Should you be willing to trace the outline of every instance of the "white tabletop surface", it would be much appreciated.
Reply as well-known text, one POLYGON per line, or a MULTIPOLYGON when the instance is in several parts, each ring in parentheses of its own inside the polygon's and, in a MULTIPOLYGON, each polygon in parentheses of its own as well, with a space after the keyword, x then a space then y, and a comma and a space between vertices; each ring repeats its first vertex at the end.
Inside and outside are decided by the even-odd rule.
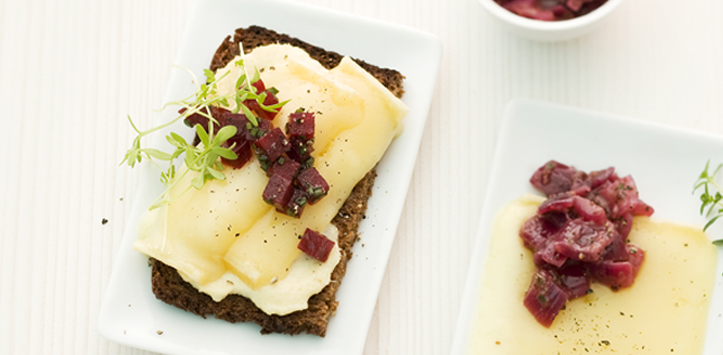
MULTIPOLYGON (((503 110, 509 100, 521 96, 722 134, 723 130, 723 3, 719 0, 680 1, 668 0, 626 0, 606 25, 587 36, 569 42, 548 44, 528 41, 506 32, 475 0, 299 0, 306 3, 425 30, 441 38, 444 48, 439 80, 399 228, 366 343, 365 354, 444 354, 449 352, 468 265, 503 110)), ((143 124, 148 112, 160 105, 174 56, 194 1, 0 0, 0 132, 6 145, 0 156, 0 354, 140 354, 145 352, 103 340, 96 329, 98 314, 139 177, 138 172, 118 165, 133 136, 125 117, 128 113, 143 124)), ((710 152, 712 159, 723 162, 723 152, 710 152)), ((691 185, 700 171, 691 171, 691 185)))

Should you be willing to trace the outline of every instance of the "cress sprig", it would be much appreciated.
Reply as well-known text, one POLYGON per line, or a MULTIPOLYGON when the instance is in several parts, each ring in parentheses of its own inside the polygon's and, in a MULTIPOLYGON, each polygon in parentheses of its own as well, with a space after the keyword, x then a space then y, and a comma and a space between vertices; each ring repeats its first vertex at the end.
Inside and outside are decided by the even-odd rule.
MULTIPOLYGON (((721 193, 723 189, 714 179, 723 166, 723 164, 719 164, 712 173, 709 173, 710 161, 708 161, 703 172, 700 175, 698 179, 695 183, 693 193, 703 187, 703 192, 700 197, 701 201, 700 214, 709 218, 709 220, 704 227, 704 231, 708 229, 715 221, 723 216, 723 196, 721 193), (715 194, 711 194, 709 187, 710 186, 716 189, 715 194)), ((723 245, 723 239, 719 239, 712 242, 717 245, 723 245)))
POLYGON ((151 210, 169 203, 169 191, 191 170, 199 173, 182 193, 173 198, 178 198, 193 187, 200 190, 206 182, 213 180, 225 180, 225 176, 221 171, 223 167, 219 157, 234 160, 238 158, 232 149, 234 145, 228 148, 221 146, 238 132, 234 126, 225 126, 214 133, 214 126, 219 123, 211 114, 210 106, 229 106, 230 101, 235 103, 232 113, 242 112, 253 126, 258 126, 258 121, 254 113, 242 103, 246 100, 255 100, 263 110, 277 112, 288 100, 271 106, 264 105, 267 93, 256 93, 251 84, 260 79, 258 69, 250 80, 242 58, 233 63, 243 71, 235 83, 236 90, 230 94, 220 95, 217 90, 217 83, 231 72, 229 70, 217 78, 212 71, 205 68, 204 72, 207 82, 199 85, 196 77, 189 69, 180 67, 188 72, 193 79, 193 83, 198 85, 196 92, 182 99, 166 103, 159 110, 172 106, 183 107, 178 116, 168 122, 144 131, 139 130, 128 115, 129 122, 137 135, 121 163, 126 163, 132 168, 138 163, 146 159, 161 170, 161 181, 167 189, 153 202, 151 210), (208 130, 200 125, 196 125, 196 133, 202 143, 198 147, 188 143, 181 135, 172 132, 165 138, 175 149, 169 153, 158 149, 141 147, 142 138, 154 132, 172 125, 181 119, 185 119, 194 114, 198 114, 209 119, 208 130), (181 175, 177 178, 174 160, 185 153, 184 162, 188 168, 181 175), (169 161, 169 167, 166 171, 155 160, 169 161))

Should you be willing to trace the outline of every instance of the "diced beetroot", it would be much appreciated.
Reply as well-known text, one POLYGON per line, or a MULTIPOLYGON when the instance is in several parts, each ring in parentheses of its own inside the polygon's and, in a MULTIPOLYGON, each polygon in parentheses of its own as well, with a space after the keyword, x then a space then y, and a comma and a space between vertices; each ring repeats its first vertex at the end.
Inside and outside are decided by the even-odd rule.
POLYGON ((266 90, 264 82, 260 79, 256 81, 251 83, 251 87, 252 85, 255 89, 255 92, 258 93, 264 92, 266 90))
POLYGON ((632 243, 627 243, 626 248, 630 257, 629 261, 630 261, 633 266, 634 275, 637 276, 640 268, 641 267, 645 257, 645 253, 643 249, 636 245, 632 243))
MULTIPOLYGON (((526 221, 520 229, 520 236, 525 246, 533 250, 533 261, 538 268, 537 282, 542 291, 555 293, 557 289, 547 285, 553 283, 568 294, 568 300, 580 297, 588 292, 591 277, 615 290, 631 286, 644 259, 644 250, 626 242, 635 215, 650 215, 654 210, 639 199, 636 184, 630 176, 619 178, 613 167, 588 174, 551 160, 536 171, 529 181, 538 189, 548 195, 548 199, 539 206, 537 214, 526 221)), ((549 326, 556 313, 542 309, 539 302, 548 298, 534 299, 542 292, 535 289, 534 281, 525 299, 525 304, 542 325, 549 326)), ((598 0, 582 0, 584 6, 598 0)))
POLYGON ((625 238, 618 233, 614 237, 612 243, 606 247, 600 260, 613 261, 625 261, 629 260, 629 255, 626 246, 625 238))
POLYGON ((640 216, 651 216, 654 212, 653 208, 646 204, 641 200, 639 198, 639 194, 635 183, 631 176, 627 176, 620 179, 625 184, 625 188, 627 191, 627 199, 623 199, 622 203, 619 204, 620 211, 619 216, 629 213, 640 216))
POLYGON ((559 227, 550 226, 550 222, 543 216, 539 215, 535 215, 526 221, 521 228, 519 234, 527 248, 535 251, 543 247, 547 242, 551 234, 557 231, 559 227))
POLYGON ((307 205, 308 199, 305 192, 300 189, 295 187, 293 194, 286 207, 286 214, 297 219, 300 218, 306 205, 307 205))
POLYGON ((592 192, 602 197, 606 201, 608 213, 608 218, 612 220, 619 218, 628 213, 635 215, 651 216, 654 211, 652 208, 639 199, 637 189, 633 179, 629 176, 617 180, 604 182, 598 189, 592 192))
POLYGON ((272 176, 269 180, 262 195, 263 200, 272 205, 280 212, 285 213, 286 207, 294 192, 293 181, 291 178, 277 174, 272 176))
POLYGON ((521 16, 533 19, 547 21, 553 21, 566 20, 584 15, 596 9, 608 0, 494 0, 506 9, 521 16))
POLYGON ((301 165, 295 161, 291 159, 282 156, 275 161, 271 165, 267 170, 267 176, 271 176, 277 174, 279 174, 293 178, 295 178, 301 165))
POLYGON ((562 266, 568 259, 568 257, 556 251, 554 243, 548 243, 542 248, 535 252, 533 256, 533 260, 536 266, 544 266, 544 264, 549 264, 558 267, 562 266))
POLYGON ((617 291, 618 289, 630 286, 634 280, 632 264, 628 261, 621 262, 601 261, 601 262, 589 265, 590 274, 600 283, 609 286, 612 290, 617 291))
POLYGON ((633 215, 631 213, 627 213, 618 218, 613 221, 622 239, 626 240, 632 228, 633 219, 633 215))
POLYGON ((550 273, 544 270, 538 270, 533 276, 529 287, 524 298, 524 304, 539 323, 546 327, 550 327, 553 321, 565 304, 569 297, 567 292, 555 283, 550 273))
POLYGON ((290 144, 287 153, 289 157, 305 166, 309 167, 313 165, 313 158, 310 156, 314 149, 313 148, 312 141, 306 141, 296 138, 290 140, 290 144))
POLYGON ((527 220, 523 225, 520 231, 520 235, 526 247, 534 251, 533 259, 536 265, 541 266, 547 263, 557 266, 562 266, 568 258, 555 251, 551 242, 555 241, 558 232, 563 225, 567 222, 567 218, 564 213, 553 211, 541 215, 537 215, 527 220))
POLYGON ((584 264, 573 262, 566 262, 560 269, 553 269, 556 279, 562 288, 568 292, 569 300, 584 296, 590 289, 590 282, 584 264))
POLYGON ((589 262, 593 262, 599 260, 606 247, 611 243, 616 232, 613 225, 609 222, 601 226, 589 221, 585 221, 581 219, 576 219, 568 222, 559 232, 560 238, 553 243, 555 251, 574 260, 589 262))
POLYGON ((244 166, 252 157, 251 144, 244 138, 242 134, 237 134, 222 144, 222 147, 228 148, 233 145, 232 151, 238 155, 237 159, 233 160, 222 158, 222 163, 226 165, 235 169, 238 169, 244 166))
MULTIPOLYGON (((197 112, 190 115, 184 119, 184 123, 189 127, 193 127, 197 124, 201 124, 204 128, 204 129, 208 131, 208 127, 209 119, 198 112, 197 112)), ((222 108, 214 106, 209 106, 208 110, 202 109, 203 114, 210 114, 216 121, 220 123, 225 120, 226 116, 231 113, 229 110, 222 108)), ((183 108, 178 111, 180 115, 186 112, 186 108, 183 108)), ((220 125, 214 125, 214 131, 218 131, 220 125)), ((221 126, 225 126, 222 123, 221 126)))
POLYGON ((539 6, 535 0, 511 0, 506 2, 503 6, 506 9, 521 16, 533 19, 545 21, 554 21, 556 18, 554 12, 549 9, 544 9, 539 6))
POLYGON ((564 16, 569 10, 564 6, 560 5, 557 5, 551 8, 551 10, 556 18, 560 18, 564 16))
POLYGON ((313 140, 314 136, 315 122, 315 117, 313 113, 309 112, 295 112, 289 115, 289 120, 286 125, 286 133, 290 140, 297 140, 304 143, 308 141, 313 140))
POLYGON ((298 184, 306 193, 308 199, 308 203, 312 205, 328 194, 329 186, 325 179, 321 175, 315 167, 311 167, 306 169, 305 169, 298 175, 297 180, 298 184))
POLYGON ((279 128, 275 128, 257 140, 254 144, 259 151, 259 161, 267 166, 277 160, 288 148, 289 142, 283 132, 279 128))
POLYGON ((552 160, 541 167, 534 173, 530 181, 533 186, 547 195, 550 196, 563 192, 569 191, 572 185, 572 178, 576 171, 577 170, 552 160))
POLYGON ((586 221, 590 221, 596 223, 594 224, 603 225, 607 220, 607 218, 604 209, 599 206, 593 202, 587 199, 578 196, 574 196, 573 201, 573 207, 577 214, 586 221))
POLYGON ((566 192, 568 193, 560 193, 549 198, 540 205, 538 209, 538 214, 542 214, 554 211, 569 213, 574 210, 575 215, 582 217, 585 221, 591 221, 597 224, 604 224, 607 220, 604 210, 593 202, 585 198, 566 192))
POLYGON ((596 188, 606 181, 611 177, 617 175, 614 175, 615 170, 613 166, 603 170, 591 172, 589 175, 590 179, 590 186, 592 190, 596 188))
POLYGON ((629 260, 620 262, 608 261, 601 261, 596 263, 590 264, 588 268, 591 275, 600 283, 608 286, 614 291, 631 286, 635 279, 644 259, 644 251, 640 248, 629 243, 626 247, 629 255, 629 260))
POLYGON ((249 141, 254 142, 262 137, 272 130, 271 121, 257 118, 258 126, 254 126, 244 117, 244 134, 245 138, 249 141))
POLYGON ((569 9, 575 12, 579 11, 583 4, 583 1, 585 0, 567 0, 566 4, 569 9))
POLYGON ((327 238, 323 235, 317 232, 307 228, 301 240, 298 245, 298 248, 308 255, 322 262, 326 262, 335 243, 327 238))
POLYGON ((575 195, 583 196, 590 191, 590 179, 588 175, 583 171, 577 171, 572 175, 571 180, 571 185, 569 193, 575 195))
POLYGON ((542 214, 552 211, 566 212, 569 209, 574 206, 574 196, 567 193, 560 193, 549 198, 542 203, 539 207, 537 213, 542 214))

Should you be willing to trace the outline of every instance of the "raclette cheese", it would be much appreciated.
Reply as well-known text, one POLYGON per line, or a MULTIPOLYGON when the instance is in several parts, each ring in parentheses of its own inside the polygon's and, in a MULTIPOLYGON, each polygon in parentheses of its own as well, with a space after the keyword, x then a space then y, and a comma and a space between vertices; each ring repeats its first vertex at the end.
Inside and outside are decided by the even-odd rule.
MULTIPOLYGON (((408 111, 407 107, 373 77, 347 56, 335 69, 327 70, 302 50, 288 45, 272 45, 258 48, 244 56, 245 68, 258 68, 266 87, 277 87, 280 101, 289 100, 275 120, 273 125, 284 128, 288 114, 302 108, 316 115, 316 131, 314 145, 315 166, 330 185, 329 194, 315 205, 307 206, 301 218, 295 219, 276 211, 262 200, 261 196, 268 179, 255 158, 238 170, 225 168, 226 181, 211 181, 197 191, 192 189, 168 205, 149 212, 143 219, 139 238, 134 245, 136 249, 173 267, 189 282, 218 301, 230 293, 237 293, 245 296, 286 279, 288 274, 294 277, 304 274, 293 270, 300 264, 313 268, 325 263, 297 263, 299 259, 305 257, 297 247, 299 237, 308 228, 319 231, 327 231, 331 221, 356 184, 377 164, 392 141, 402 130, 402 119, 408 111), (221 282, 237 287, 213 287, 221 282)), ((277 297, 263 296, 277 303, 264 308, 254 300, 255 305, 270 314, 284 314, 297 309, 329 282, 328 278, 302 277, 302 283, 315 284, 302 294, 277 297), (281 300, 298 305, 293 307, 279 306, 281 300)), ((221 94, 233 90, 237 78, 242 72, 235 59, 215 74, 219 77, 230 71, 217 85, 221 94)), ((171 198, 181 193, 188 184, 182 181, 171 192, 171 198)), ((327 263, 336 264, 340 258, 336 247, 327 263)), ((196 173, 189 172, 185 179, 192 180, 196 173)), ((333 267, 323 271, 330 275, 333 267)))
POLYGON ((532 259, 532 252, 525 248, 518 234, 521 226, 527 218, 535 214, 543 198, 529 195, 507 204, 497 217, 490 241, 488 257, 469 335, 468 354, 537 354, 541 355, 572 354, 636 354, 640 353, 661 354, 702 354, 706 322, 714 285, 718 251, 700 229, 659 221, 645 217, 635 217, 629 240, 645 250, 645 260, 633 285, 617 292, 597 283, 592 284, 592 293, 567 303, 566 308, 559 313, 550 328, 540 325, 525 307, 522 302, 535 268, 532 259))

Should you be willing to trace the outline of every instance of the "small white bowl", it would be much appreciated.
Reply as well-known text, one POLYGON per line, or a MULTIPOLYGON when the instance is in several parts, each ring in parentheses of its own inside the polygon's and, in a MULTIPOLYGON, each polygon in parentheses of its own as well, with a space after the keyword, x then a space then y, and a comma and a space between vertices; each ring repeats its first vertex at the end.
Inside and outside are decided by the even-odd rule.
POLYGON ((530 39, 545 42, 562 41, 572 39, 588 33, 600 25, 619 5, 624 0, 609 0, 597 9, 585 15, 570 20, 554 21, 545 21, 529 19, 509 11, 498 4, 493 0, 479 0, 483 7, 501 22, 504 26, 517 35, 530 39))

